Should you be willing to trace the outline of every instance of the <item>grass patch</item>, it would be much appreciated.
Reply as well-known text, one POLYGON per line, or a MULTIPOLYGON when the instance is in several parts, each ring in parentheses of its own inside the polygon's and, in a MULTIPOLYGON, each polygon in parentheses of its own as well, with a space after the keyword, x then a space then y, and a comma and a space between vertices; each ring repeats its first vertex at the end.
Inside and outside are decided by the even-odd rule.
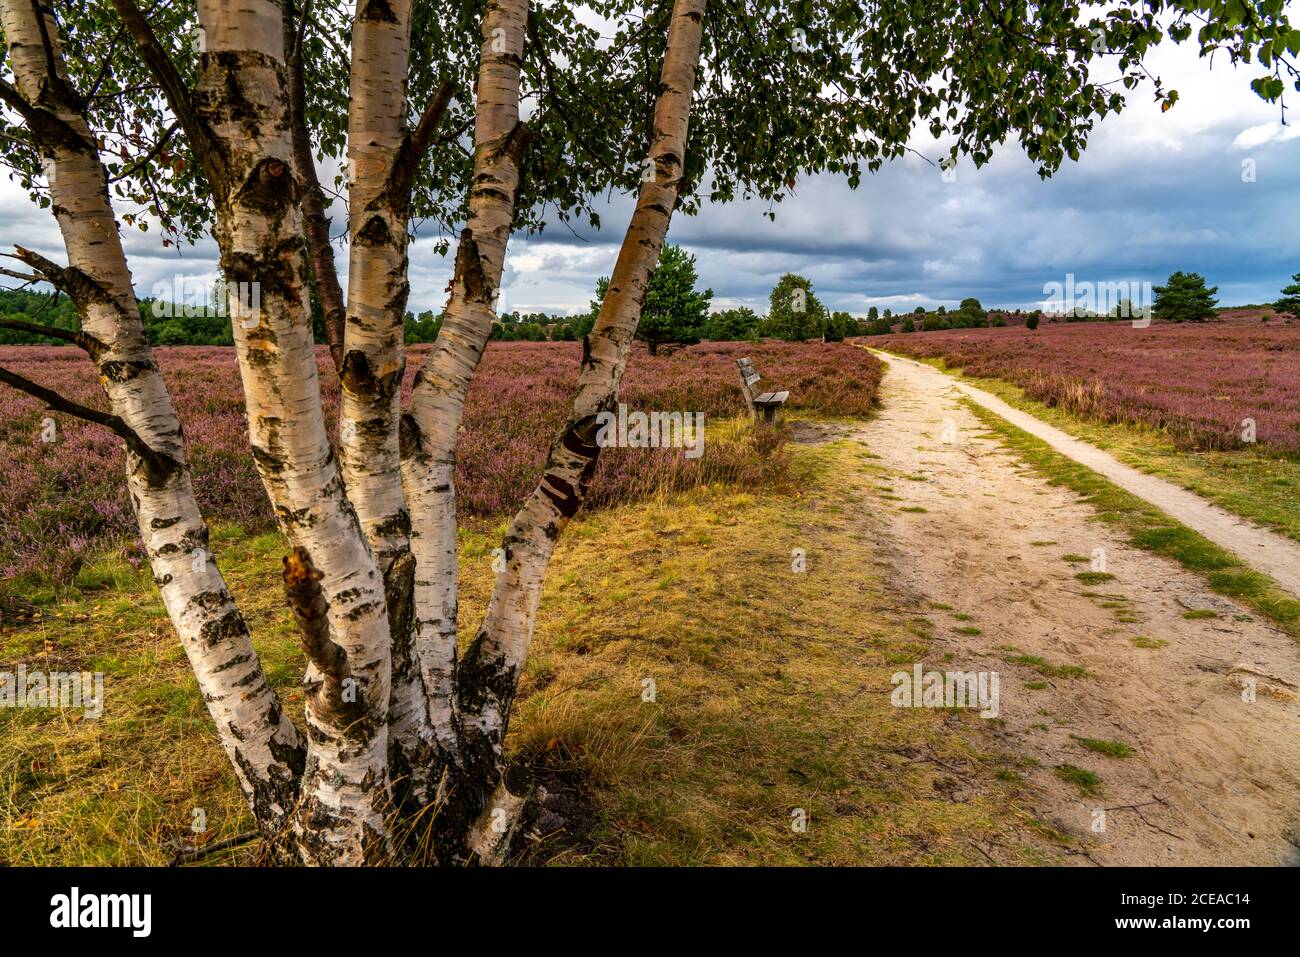
POLYGON ((1056 452, 1045 444, 968 399, 962 399, 968 408, 1051 483, 1072 489, 1097 511, 1099 519, 1124 533, 1134 546, 1173 558, 1191 570, 1204 574, 1211 590, 1238 600, 1264 615, 1291 634, 1300 637, 1300 600, 1279 587, 1270 577, 1241 564, 1236 557, 1165 514, 1161 510, 1118 487, 1100 475, 1056 452))
POLYGON ((1064 764, 1053 768, 1054 774, 1063 781, 1075 785, 1083 796, 1092 796, 1099 792, 1101 785, 1101 778, 1095 773, 1070 764, 1064 764))
POLYGON ((1132 640, 1135 647, 1142 649, 1158 649, 1168 646, 1168 641, 1161 639, 1155 639, 1144 636, 1135 636, 1132 640))
POLYGON ((1213 619, 1218 618, 1218 613, 1211 609, 1193 609, 1182 612, 1182 617, 1189 620, 1208 619, 1213 619))
POLYGON ((1111 573, 1094 571, 1077 572, 1074 577, 1081 582, 1088 585, 1093 585, 1114 580, 1115 576, 1111 573))
POLYGON ((1072 739, 1088 750, 1114 758, 1120 759, 1128 757, 1133 753, 1133 749, 1121 742, 1087 738, 1071 735, 1072 739))
POLYGON ((1003 659, 1009 663, 1022 665, 1032 668, 1046 677, 1053 678, 1080 678, 1089 677, 1087 670, 1081 666, 1053 664, 1040 657, 1026 654, 1006 655, 1003 659))

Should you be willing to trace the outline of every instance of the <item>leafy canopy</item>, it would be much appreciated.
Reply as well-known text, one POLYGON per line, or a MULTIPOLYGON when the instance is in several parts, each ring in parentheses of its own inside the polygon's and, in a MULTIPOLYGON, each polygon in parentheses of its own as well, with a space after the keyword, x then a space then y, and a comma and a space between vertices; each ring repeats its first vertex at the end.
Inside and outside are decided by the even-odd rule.
MULTIPOLYGON (((1251 85, 1265 100, 1280 100, 1288 84, 1299 90, 1300 31, 1289 25, 1282 0, 1055 0, 990 4, 985 0, 796 0, 714 0, 708 6, 681 205, 685 212, 743 196, 769 201, 769 216, 802 176, 825 171, 844 175, 851 185, 905 151, 914 127, 952 139, 951 156, 965 155, 982 165, 998 145, 1014 137, 1045 176, 1080 153, 1096 120, 1123 108, 1126 97, 1148 82, 1166 109, 1179 97, 1150 75, 1142 59, 1161 40, 1196 43, 1201 53, 1259 65, 1263 72, 1251 85)), ((598 226, 597 200, 609 189, 636 190, 644 170, 671 0, 534 4, 523 62, 522 107, 535 136, 526 162, 517 226, 532 230, 580 214, 598 226)), ((88 119, 101 140, 125 226, 162 228, 165 244, 193 241, 207 228, 211 211, 199 166, 109 0, 56 5, 70 80, 86 100, 88 119)), ((463 220, 472 148, 473 88, 485 0, 458 4, 416 3, 407 105, 413 123, 441 81, 453 83, 456 95, 416 185, 412 221, 430 220, 446 240, 463 220)), ((284 0, 296 27, 304 5, 310 11, 301 33, 308 122, 324 182, 344 198, 351 4, 342 0, 284 0)), ((199 54, 194 0, 140 5, 186 81, 192 83, 199 54)), ((1 161, 38 202, 49 203, 40 156, 11 112, 0 113, 1 161)))
POLYGON ((1295 319, 1300 319, 1300 272, 1293 275, 1293 283, 1284 287, 1281 291, 1282 297, 1273 304, 1274 310, 1285 315, 1288 315, 1295 319))
POLYGON ((769 307, 765 331, 767 335, 789 341, 803 341, 823 336, 829 315, 825 307, 813 293, 811 280, 799 275, 788 273, 780 278, 770 294, 769 307))

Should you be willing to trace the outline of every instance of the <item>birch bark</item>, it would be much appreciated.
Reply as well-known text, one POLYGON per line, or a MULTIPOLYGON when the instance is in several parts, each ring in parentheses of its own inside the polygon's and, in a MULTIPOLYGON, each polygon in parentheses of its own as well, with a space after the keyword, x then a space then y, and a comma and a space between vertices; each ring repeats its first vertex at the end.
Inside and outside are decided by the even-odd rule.
POLYGON ((476 89, 475 150, 468 223, 460 238, 450 298, 439 335, 416 378, 408 414, 402 422, 402 469, 412 516, 412 549, 418 561, 415 588, 415 648, 429 697, 431 720, 446 752, 459 754, 455 715, 457 586, 456 513, 454 477, 456 447, 466 394, 489 337, 520 181, 520 168, 529 133, 519 117, 520 76, 528 15, 528 0, 492 0, 482 20, 480 65, 476 89))
POLYGON ((171 465, 157 468, 127 450, 127 484, 147 558, 169 616, 183 646, 221 740, 261 830, 269 835, 279 832, 291 811, 303 762, 303 744, 267 682, 244 621, 209 550, 208 531, 195 499, 181 428, 157 364, 146 339, 107 189, 107 177, 77 95, 66 80, 55 20, 29 0, 1 0, 0 14, 18 89, 26 101, 50 117, 33 128, 46 161, 52 204, 70 264, 65 271, 33 254, 19 253, 47 276, 54 272, 75 302, 110 410, 171 465))
POLYGON ((309 741, 301 798, 293 818, 298 847, 308 864, 358 864, 376 860, 386 854, 387 743, 390 679, 389 633, 383 577, 348 497, 329 441, 321 401, 308 302, 308 267, 294 166, 281 5, 273 0, 243 0, 238 4, 199 0, 198 9, 204 41, 194 99, 195 112, 210 132, 227 172, 226 188, 218 191, 214 231, 224 273, 232 288, 233 328, 255 461, 280 525, 291 543, 321 575, 319 584, 326 605, 329 637, 346 658, 348 682, 341 693, 356 709, 321 707, 322 695, 308 697, 309 741), (256 309, 242 307, 239 283, 260 291, 256 309))

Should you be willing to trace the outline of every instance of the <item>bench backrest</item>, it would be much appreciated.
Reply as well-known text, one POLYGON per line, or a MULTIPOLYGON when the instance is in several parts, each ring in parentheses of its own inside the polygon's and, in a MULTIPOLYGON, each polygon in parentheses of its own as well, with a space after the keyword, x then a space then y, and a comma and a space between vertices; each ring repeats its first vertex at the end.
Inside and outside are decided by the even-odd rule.
POLYGON ((746 357, 737 359, 737 365, 742 384, 742 389, 747 405, 752 413, 754 409, 754 398, 758 395, 758 391, 754 387, 761 378, 750 359, 746 357))

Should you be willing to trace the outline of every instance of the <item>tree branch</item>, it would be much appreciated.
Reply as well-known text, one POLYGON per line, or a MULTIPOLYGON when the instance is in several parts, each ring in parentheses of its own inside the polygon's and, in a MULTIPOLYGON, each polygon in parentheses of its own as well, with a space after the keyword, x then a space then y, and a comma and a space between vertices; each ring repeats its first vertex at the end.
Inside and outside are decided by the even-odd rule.
POLYGON ((352 677, 347 654, 329 635, 328 603, 320 583, 324 576, 314 565, 306 549, 298 545, 283 560, 283 578, 286 596, 294 619, 298 627, 306 656, 319 671, 324 681, 312 693, 318 705, 329 713, 344 713, 353 709, 359 718, 365 714, 357 692, 351 701, 345 700, 343 684, 352 677))
POLYGON ((88 422, 106 427, 121 437, 130 450, 146 463, 153 473, 161 477, 169 475, 180 469, 181 465, 169 456, 154 450, 118 416, 107 413, 79 404, 16 373, 0 367, 0 381, 5 383, 42 401, 51 410, 65 413, 88 422))
POLYGON ((69 330, 47 325, 27 322, 0 317, 0 328, 6 328, 57 339, 78 345, 93 357, 103 351, 105 345, 93 337, 79 331, 69 330))
POLYGON ((301 55, 301 41, 310 16, 311 0, 306 0, 299 29, 294 30, 291 4, 287 5, 283 28, 286 50, 293 50, 286 64, 288 74, 290 119, 294 157, 301 183, 301 202, 305 234, 331 355, 336 372, 342 372, 346 307, 329 236, 330 220, 325 214, 326 202, 317 173, 306 121, 305 75, 301 55))
POLYGON ((419 167, 432 144, 438 127, 447 109, 455 89, 454 84, 445 80, 439 84, 415 127, 408 132, 400 147, 389 176, 388 189, 403 201, 408 199, 419 167))
POLYGON ((49 31, 45 13, 40 0, 31 0, 31 5, 36 23, 40 32, 43 52, 46 63, 47 89, 54 89, 58 98, 78 113, 83 111, 84 105, 60 73, 56 59, 54 46, 49 31))
POLYGON ((228 189, 228 176, 225 159, 206 125, 193 108, 189 90, 175 65, 158 40, 147 20, 132 0, 112 0, 112 4, 133 38, 142 57, 161 87, 171 109, 204 167, 214 192, 222 196, 228 189))
POLYGON ((132 175, 137 171, 147 166, 164 148, 179 127, 179 122, 173 122, 164 132, 152 148, 144 155, 139 158, 126 169, 107 181, 111 184, 120 181, 132 175))
POLYGON ((0 268, 0 275, 22 280, 26 286, 35 283, 48 281, 43 276, 32 274, 27 274, 3 268, 0 268))
POLYGON ((63 267, 34 251, 20 246, 15 246, 16 253, 11 257, 23 262, 39 272, 44 278, 58 289, 66 292, 76 305, 83 310, 93 303, 112 302, 112 297, 99 282, 76 267, 63 267))
POLYGON ((18 113, 39 144, 52 148, 55 144, 83 152, 93 147, 91 143, 66 121, 46 108, 30 104, 18 90, 0 78, 0 101, 18 113))

